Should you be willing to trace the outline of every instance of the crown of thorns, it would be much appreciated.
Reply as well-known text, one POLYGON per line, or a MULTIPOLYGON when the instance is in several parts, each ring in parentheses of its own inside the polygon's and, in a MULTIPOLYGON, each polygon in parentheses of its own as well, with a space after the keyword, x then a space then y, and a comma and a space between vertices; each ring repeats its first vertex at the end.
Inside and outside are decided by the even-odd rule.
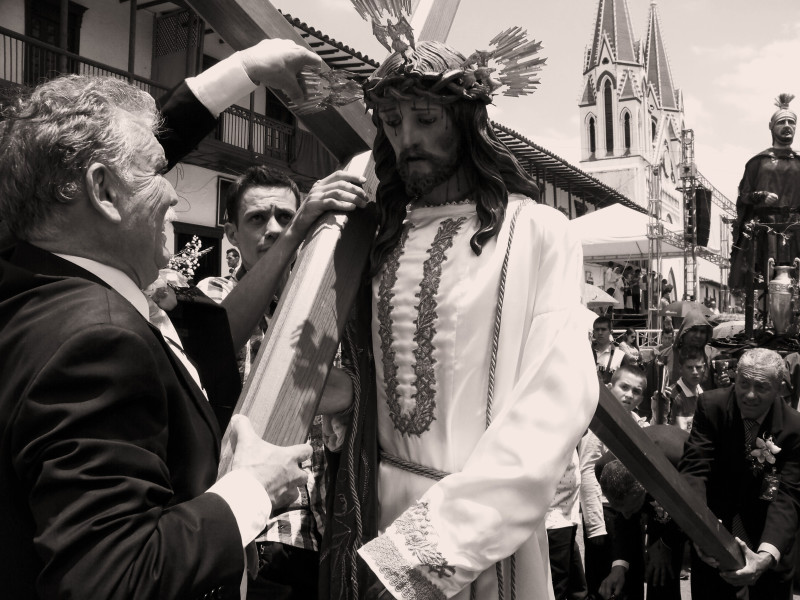
POLYGON ((386 102, 394 102, 400 99, 420 98, 439 104, 449 104, 457 100, 467 100, 490 104, 493 95, 499 88, 504 87, 503 95, 515 97, 532 94, 541 81, 536 77, 547 59, 535 57, 541 48, 541 43, 527 38, 527 32, 519 27, 514 27, 500 33, 489 42, 490 50, 477 50, 471 54, 456 68, 440 72, 421 72, 411 59, 415 46, 414 35, 408 20, 410 4, 404 0, 351 0, 363 18, 372 22, 374 36, 389 50, 397 52, 404 62, 382 77, 371 76, 361 87, 354 81, 356 74, 340 70, 324 71, 318 67, 308 68, 299 74, 307 91, 306 100, 292 107, 300 114, 314 112, 330 106, 340 106, 363 97, 369 109, 386 102))

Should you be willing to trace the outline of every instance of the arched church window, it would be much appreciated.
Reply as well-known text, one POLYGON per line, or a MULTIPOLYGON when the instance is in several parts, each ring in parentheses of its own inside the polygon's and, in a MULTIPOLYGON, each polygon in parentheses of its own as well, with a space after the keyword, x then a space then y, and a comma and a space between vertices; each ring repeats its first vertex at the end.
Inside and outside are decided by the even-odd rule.
POLYGON ((626 150, 630 150, 631 146, 631 118, 630 113, 626 112, 623 117, 624 139, 624 146, 626 150))
POLYGON ((654 117, 651 121, 651 131, 652 141, 654 144, 656 140, 657 130, 657 121, 654 117))
POLYGON ((595 121, 594 117, 590 117, 588 126, 589 130, 589 137, 590 153, 593 154, 596 152, 596 138, 595 121))
POLYGON ((604 87, 605 117, 605 135, 606 149, 608 153, 613 153, 614 147, 614 138, 613 131, 615 119, 613 117, 612 94, 612 88, 610 80, 606 80, 604 87))

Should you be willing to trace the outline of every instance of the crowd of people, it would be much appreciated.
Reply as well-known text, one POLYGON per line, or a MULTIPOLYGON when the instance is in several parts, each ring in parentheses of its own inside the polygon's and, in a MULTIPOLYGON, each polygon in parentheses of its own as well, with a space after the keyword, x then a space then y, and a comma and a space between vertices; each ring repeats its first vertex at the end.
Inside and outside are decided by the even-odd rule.
MULTIPOLYGON (((685 564, 686 535, 589 428, 603 384, 670 459, 741 545, 742 569, 718 570, 714 558, 691 546, 692 591, 696 598, 786 599, 790 596, 800 496, 800 417, 784 360, 771 350, 753 349, 722 365, 703 314, 691 313, 663 333, 650 361, 630 328, 617 345, 607 315, 593 321, 593 345, 586 344, 582 249, 562 213, 538 203, 538 186, 494 134, 486 109, 496 82, 451 47, 432 41, 390 55, 364 85, 365 103, 372 110, 378 227, 341 348, 341 362, 331 368, 307 443, 281 449, 259 439, 246 415, 232 415, 232 406, 249 376, 301 242, 317 218, 327 211, 355 211, 368 205, 362 176, 336 171, 301 194, 293 180, 259 165, 244 172, 231 187, 226 203, 227 271, 189 286, 175 285, 168 272, 167 227, 178 195, 163 175, 214 127, 221 110, 262 83, 301 99, 300 70, 321 65, 318 56, 285 40, 268 40, 225 59, 156 101, 138 88, 116 79, 73 76, 51 79, 5 110, 0 126, 0 218, 14 239, 0 254, 0 445, 0 585, 8 598, 250 598, 254 599, 559 598, 680 598, 680 573, 685 564), (221 431, 232 429, 234 451, 231 470, 217 480, 221 431)), ((603 287, 637 313, 652 286, 639 269, 608 266, 603 287)))

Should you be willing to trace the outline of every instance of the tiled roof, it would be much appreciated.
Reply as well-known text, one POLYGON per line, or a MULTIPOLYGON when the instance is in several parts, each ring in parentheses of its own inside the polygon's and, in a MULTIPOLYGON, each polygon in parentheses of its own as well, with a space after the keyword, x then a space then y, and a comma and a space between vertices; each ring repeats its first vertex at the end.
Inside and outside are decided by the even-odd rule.
POLYGON ((331 69, 344 69, 361 75, 365 78, 369 77, 379 66, 378 62, 340 42, 328 36, 311 26, 288 14, 283 15, 309 45, 326 63, 331 69))

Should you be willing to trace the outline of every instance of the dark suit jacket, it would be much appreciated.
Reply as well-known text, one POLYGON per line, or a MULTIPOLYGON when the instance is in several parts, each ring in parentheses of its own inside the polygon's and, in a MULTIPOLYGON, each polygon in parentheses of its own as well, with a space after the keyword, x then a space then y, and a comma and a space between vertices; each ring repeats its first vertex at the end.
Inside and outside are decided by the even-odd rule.
POLYGON ((740 514, 749 537, 756 547, 763 542, 772 543, 781 553, 781 560, 774 570, 790 578, 793 567, 800 508, 800 414, 785 403, 780 397, 776 397, 758 433, 759 438, 770 434, 781 450, 776 456, 776 465, 780 478, 780 485, 775 499, 771 501, 760 500, 762 477, 753 475, 746 459, 743 422, 735 397, 735 386, 703 393, 699 400, 691 433, 685 445, 679 469, 692 487, 707 500, 708 506, 730 531, 734 515, 740 514))
MULTIPOLYGON (((211 407, 179 361, 173 357, 160 335, 125 299, 85 270, 28 244, 20 243, 0 254, 0 416, 0 576, 0 596, 11 598, 182 598, 197 597, 223 586, 237 589, 244 567, 241 539, 231 509, 218 495, 203 493, 216 479, 220 432, 211 407)), ((185 87, 177 107, 193 105, 185 87)), ((194 100, 195 110, 211 116, 194 100)))

